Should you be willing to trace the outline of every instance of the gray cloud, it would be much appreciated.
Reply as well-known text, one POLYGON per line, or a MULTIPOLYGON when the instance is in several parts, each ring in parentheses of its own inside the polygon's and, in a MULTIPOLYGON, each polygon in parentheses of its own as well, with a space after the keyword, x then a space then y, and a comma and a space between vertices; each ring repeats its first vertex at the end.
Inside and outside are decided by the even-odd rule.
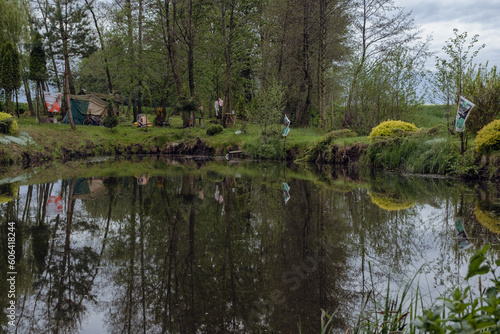
POLYGON ((489 61, 490 66, 495 65, 500 66, 500 36, 498 33, 498 27, 500 16, 500 1, 496 0, 484 0, 479 2, 475 2, 462 0, 455 1, 451 0, 395 0, 395 5, 403 7, 408 11, 412 11, 415 24, 421 27, 423 36, 432 35, 433 39, 431 46, 431 50, 436 52, 440 56, 444 56, 442 49, 448 39, 454 36, 453 32, 453 28, 457 28, 459 33, 468 32, 468 42, 474 35, 479 34, 479 41, 476 45, 486 44, 486 48, 481 51, 475 61, 484 64, 489 61))

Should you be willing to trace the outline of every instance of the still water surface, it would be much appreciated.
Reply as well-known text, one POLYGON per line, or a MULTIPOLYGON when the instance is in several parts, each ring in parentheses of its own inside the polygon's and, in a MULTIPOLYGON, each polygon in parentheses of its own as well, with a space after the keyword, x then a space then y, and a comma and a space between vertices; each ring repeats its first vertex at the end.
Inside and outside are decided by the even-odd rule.
POLYGON ((15 326, 9 326, 10 318, 1 317, 2 327, 13 333, 296 333, 319 333, 321 309, 334 313, 335 327, 344 331, 352 325, 354 315, 367 291, 383 293, 390 275, 392 287, 407 284, 420 272, 413 284, 419 286, 424 295, 437 296, 463 282, 469 255, 487 243, 497 244, 500 219, 500 194, 498 186, 491 184, 466 184, 457 180, 414 176, 380 175, 335 171, 329 166, 291 166, 245 162, 144 160, 136 163, 131 162, 75 164, 68 169, 40 170, 14 182, 0 181, 0 215, 3 254, 9 254, 8 232, 15 230, 15 299, 9 296, 8 272, 13 272, 6 255, 1 258, 0 302, 4 310, 15 300, 15 326))

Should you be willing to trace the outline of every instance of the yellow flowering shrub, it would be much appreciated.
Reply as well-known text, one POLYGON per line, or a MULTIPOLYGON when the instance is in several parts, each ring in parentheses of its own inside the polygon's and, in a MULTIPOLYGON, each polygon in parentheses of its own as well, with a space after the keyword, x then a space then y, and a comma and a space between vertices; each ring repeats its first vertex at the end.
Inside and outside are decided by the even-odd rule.
POLYGON ((476 151, 480 153, 488 153, 496 150, 500 150, 500 120, 495 120, 482 128, 478 133, 474 141, 476 151))
POLYGON ((15 198, 17 196, 19 188, 19 185, 15 183, 11 183, 13 184, 8 184, 0 186, 0 204, 9 202, 15 198))
POLYGON ((419 129, 413 124, 401 121, 388 120, 379 124, 379 125, 373 128, 369 136, 370 140, 375 137, 388 137, 393 135, 398 132, 415 132, 419 129))
POLYGON ((372 203, 373 203, 382 209, 389 211, 394 211, 403 210, 412 207, 415 203, 415 202, 407 200, 394 197, 389 195, 371 191, 369 193, 372 203))
POLYGON ((500 234, 500 217, 496 216, 493 212, 487 212, 480 209, 480 208, 477 203, 474 210, 474 215, 475 215, 478 222, 489 230, 495 233, 500 234))
POLYGON ((18 131, 18 125, 16 121, 10 114, 2 112, 0 112, 0 133, 8 134, 12 135, 16 135, 18 131))

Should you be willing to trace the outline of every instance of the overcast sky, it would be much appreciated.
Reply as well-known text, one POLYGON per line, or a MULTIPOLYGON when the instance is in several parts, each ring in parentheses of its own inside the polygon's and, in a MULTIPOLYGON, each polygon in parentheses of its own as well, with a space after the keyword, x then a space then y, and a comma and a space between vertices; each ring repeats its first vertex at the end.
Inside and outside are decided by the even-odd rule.
MULTIPOLYGON (((477 1, 465 0, 393 0, 396 6, 404 7, 408 11, 412 11, 415 24, 421 27, 423 34, 422 36, 432 35, 433 39, 430 47, 432 51, 438 51, 438 56, 445 57, 442 48, 448 39, 454 36, 453 32, 453 28, 457 28, 459 33, 467 32, 468 36, 466 45, 468 45, 474 35, 479 34, 479 39, 475 49, 482 44, 486 45, 484 49, 479 52, 475 62, 484 64, 489 60, 489 68, 494 65, 500 67, 500 0, 481 0, 477 1)), ((429 66, 434 67, 434 60, 431 60, 429 66)))

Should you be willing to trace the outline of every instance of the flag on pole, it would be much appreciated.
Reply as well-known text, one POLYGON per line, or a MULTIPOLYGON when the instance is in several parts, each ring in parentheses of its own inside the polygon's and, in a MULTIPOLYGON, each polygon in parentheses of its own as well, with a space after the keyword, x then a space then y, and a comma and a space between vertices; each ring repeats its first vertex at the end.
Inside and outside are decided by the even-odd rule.
POLYGON ((459 132, 463 132, 465 129, 465 122, 469 115, 472 109, 472 108, 476 105, 466 99, 462 96, 460 96, 457 113, 456 120, 456 131, 459 132))
POLYGON ((285 182, 283 182, 282 185, 282 187, 284 199, 285 204, 289 201, 290 197, 291 197, 289 193, 290 189, 290 186, 285 182))
POLYGON ((286 137, 290 131, 289 124, 290 126, 290 121, 286 115, 285 114, 284 120, 284 124, 285 128, 283 130, 283 137, 286 137))
POLYGON ((285 115, 284 119, 284 123, 285 127, 289 127, 290 123, 290 121, 286 115, 285 115))
POLYGON ((214 102, 215 111, 215 115, 218 116, 219 106, 219 102, 217 101, 214 102))
POLYGON ((470 240, 469 240, 464 228, 463 223, 463 218, 461 217, 455 217, 455 224, 457 239, 457 243, 459 250, 463 250, 468 248, 472 246, 472 244, 470 240))

